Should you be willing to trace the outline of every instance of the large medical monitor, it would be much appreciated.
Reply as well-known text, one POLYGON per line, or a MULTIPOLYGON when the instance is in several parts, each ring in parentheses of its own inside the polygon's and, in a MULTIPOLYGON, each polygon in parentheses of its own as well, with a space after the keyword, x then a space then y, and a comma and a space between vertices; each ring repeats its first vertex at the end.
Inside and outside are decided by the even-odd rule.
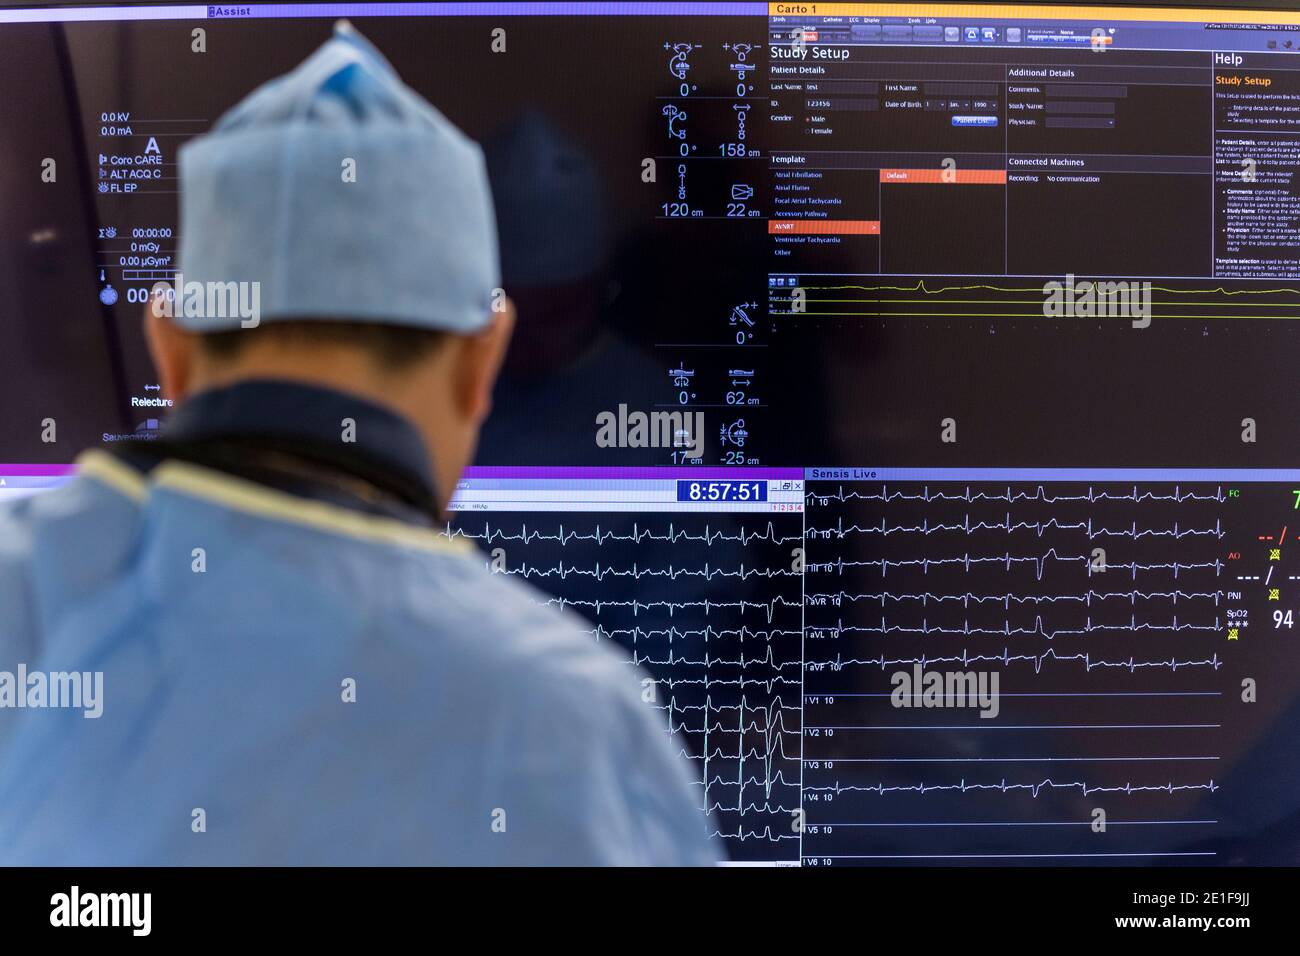
POLYGON ((698 801, 734 861, 780 865, 1294 863, 1300 853, 1300 413, 1300 13, 1246 8, 868 3, 567 2, 248 4, 0 9, 0 495, 32 494, 67 480, 80 449, 155 435, 169 412, 139 334, 153 284, 177 281, 177 150, 256 86, 302 61, 344 16, 385 53, 403 78, 483 145, 493 183, 506 288, 520 323, 476 464, 459 486, 447 534, 476 541, 497 571, 525 579, 652 675, 645 695, 699 771, 698 801))

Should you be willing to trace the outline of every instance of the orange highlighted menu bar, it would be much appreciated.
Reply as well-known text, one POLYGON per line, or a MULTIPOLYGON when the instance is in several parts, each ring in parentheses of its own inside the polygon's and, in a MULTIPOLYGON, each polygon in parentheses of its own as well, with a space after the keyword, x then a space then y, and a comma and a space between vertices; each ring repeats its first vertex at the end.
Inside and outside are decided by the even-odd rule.
POLYGON ((924 168, 920 169, 881 169, 880 174, 880 184, 927 183, 964 184, 991 184, 1004 185, 1006 181, 1006 171, 999 169, 945 169, 924 168))
POLYGON ((801 220, 768 220, 769 234, 776 235, 814 234, 825 235, 880 235, 880 222, 867 220, 801 220))

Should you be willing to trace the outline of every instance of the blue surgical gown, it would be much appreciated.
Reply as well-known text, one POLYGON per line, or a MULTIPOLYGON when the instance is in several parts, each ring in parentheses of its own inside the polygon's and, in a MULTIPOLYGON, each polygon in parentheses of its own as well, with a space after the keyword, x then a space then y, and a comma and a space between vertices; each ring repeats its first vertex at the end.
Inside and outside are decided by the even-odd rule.
POLYGON ((0 709, 0 865, 326 864, 707 864, 717 856, 700 805, 700 786, 656 710, 642 700, 641 674, 581 634, 574 619, 538 604, 535 593, 436 531, 286 493, 199 465, 170 461, 145 474, 104 453, 89 454, 77 479, 57 490, 0 507, 0 670, 103 672, 103 713, 95 720, 74 709, 0 709))

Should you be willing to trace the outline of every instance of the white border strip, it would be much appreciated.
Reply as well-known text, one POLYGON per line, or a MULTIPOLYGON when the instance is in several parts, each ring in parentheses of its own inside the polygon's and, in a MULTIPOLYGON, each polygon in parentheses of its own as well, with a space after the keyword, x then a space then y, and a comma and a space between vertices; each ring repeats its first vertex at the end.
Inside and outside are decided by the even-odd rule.
POLYGON ((207 5, 187 6, 142 6, 136 7, 118 6, 16 9, 0 9, 0 24, 11 23, 35 23, 101 21, 166 20, 175 19, 207 19, 207 5))

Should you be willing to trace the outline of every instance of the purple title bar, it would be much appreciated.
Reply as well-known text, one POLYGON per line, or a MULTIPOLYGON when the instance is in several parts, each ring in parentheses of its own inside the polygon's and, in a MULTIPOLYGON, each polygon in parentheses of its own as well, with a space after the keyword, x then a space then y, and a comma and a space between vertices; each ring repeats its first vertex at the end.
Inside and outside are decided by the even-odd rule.
POLYGON ((0 9, 0 23, 105 22, 147 20, 305 18, 534 16, 767 16, 767 4, 747 2, 563 2, 546 2, 541 2, 355 3, 319 3, 277 4, 243 3, 195 5, 137 5, 0 9))
POLYGON ((388 3, 225 4, 208 5, 208 17, 212 19, 245 18, 438 16, 610 16, 626 15, 667 16, 767 16, 766 3, 708 2, 458 2, 435 3, 388 3))
POLYGON ((31 477, 64 476, 76 474, 76 464, 0 464, 0 476, 7 477, 31 477))

